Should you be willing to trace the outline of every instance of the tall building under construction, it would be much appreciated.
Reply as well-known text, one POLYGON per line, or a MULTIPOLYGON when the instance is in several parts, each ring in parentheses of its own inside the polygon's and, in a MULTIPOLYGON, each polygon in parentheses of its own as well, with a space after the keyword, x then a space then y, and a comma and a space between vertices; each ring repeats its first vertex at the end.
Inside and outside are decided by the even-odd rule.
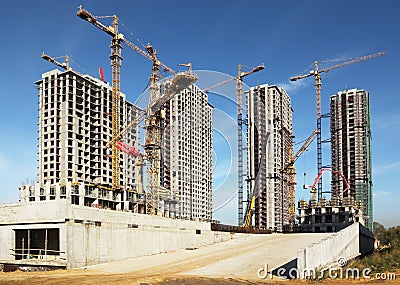
MULTIPOLYGON (((111 186, 111 166, 110 151, 103 146, 112 138, 111 127, 111 88, 108 84, 87 75, 81 75, 73 71, 60 72, 55 70, 42 74, 42 79, 37 82, 39 93, 39 120, 38 124, 39 144, 39 165, 38 180, 40 184, 74 181, 111 186)), ((136 189, 138 184, 136 167, 132 157, 120 152, 120 187, 136 189)), ((125 95, 121 93, 120 100, 121 128, 135 118, 138 114, 139 109, 126 100, 125 95)), ((137 147, 138 143, 138 130, 135 128, 123 137, 125 143, 137 147)))
POLYGON ((213 107, 209 104, 207 94, 200 89, 196 85, 192 85, 175 96, 171 101, 166 104, 166 115, 164 123, 163 136, 163 163, 164 167, 161 177, 161 184, 172 192, 178 194, 178 201, 175 216, 179 218, 211 221, 212 212, 212 111, 213 107))
MULTIPOLYGON (((288 224, 293 219, 294 212, 290 210, 294 204, 294 184, 285 177, 281 170, 289 163, 293 154, 292 125, 292 110, 290 98, 283 88, 274 85, 270 86, 265 84, 249 88, 251 89, 246 93, 247 147, 248 183, 247 193, 253 193, 256 198, 255 203, 255 210, 253 224, 256 228, 264 228, 282 231, 284 226, 288 224)), ((248 196, 248 201, 252 198, 248 196)))
MULTIPOLYGON (((120 151, 120 191, 112 190, 111 150, 103 147, 112 139, 111 105, 112 88, 106 83, 88 75, 83 75, 71 70, 62 71, 54 70, 43 74, 42 79, 36 82, 39 91, 38 152, 38 182, 34 185, 24 185, 20 187, 20 200, 28 202, 65 199, 70 200, 71 204, 117 210, 126 210, 143 213, 145 208, 142 165, 138 159, 120 151)), ((165 116, 162 127, 162 135, 160 185, 160 214, 167 217, 210 221, 212 213, 212 111, 213 107, 209 104, 207 94, 193 85, 179 93, 164 106, 165 116)), ((120 98, 120 125, 122 130, 137 117, 141 110, 127 100, 122 92, 120 98)), ((139 150, 138 125, 123 135, 122 142, 139 150)))
MULTIPOLYGON (((121 210, 128 210, 139 211, 138 191, 140 187, 139 174, 139 169, 136 165, 134 158, 124 153, 120 152, 120 181, 121 191, 116 192, 111 190, 112 176, 110 150, 103 148, 112 137, 111 106, 112 88, 106 83, 88 75, 84 75, 69 69, 62 72, 56 69, 42 74, 42 79, 36 82, 38 91, 38 182, 34 185, 24 185, 20 187, 20 200, 29 202, 64 199, 70 200, 72 204, 121 210)), ((129 102, 124 94, 120 93, 120 107, 121 129, 136 117, 140 109, 129 102)), ((126 134, 123 139, 125 143, 138 148, 138 127, 126 134)))
POLYGON ((343 193, 344 185, 342 180, 337 174, 333 174, 332 179, 332 197, 350 197, 357 201, 361 201, 363 215, 367 227, 372 230, 373 222, 372 187, 371 160, 371 138, 369 93, 364 90, 353 89, 342 91, 330 97, 331 135, 331 147, 332 169, 342 172, 349 184, 349 190, 343 193))

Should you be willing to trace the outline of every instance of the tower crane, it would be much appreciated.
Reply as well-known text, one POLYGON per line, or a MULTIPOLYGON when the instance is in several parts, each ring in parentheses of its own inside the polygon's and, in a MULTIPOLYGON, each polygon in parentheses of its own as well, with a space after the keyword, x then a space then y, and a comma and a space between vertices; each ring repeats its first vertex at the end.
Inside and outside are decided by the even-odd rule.
POLYGON ((42 53, 41 58, 54 64, 64 69, 65 70, 71 70, 71 68, 69 66, 69 57, 68 55, 57 57, 52 57, 48 55, 43 52, 42 53), (58 58, 65 58, 65 62, 63 63, 61 63, 56 60, 58 58))
POLYGON ((123 133, 146 117, 146 142, 145 146, 147 161, 146 175, 148 180, 146 195, 146 212, 149 214, 157 214, 159 202, 159 194, 160 155, 161 132, 160 123, 162 119, 162 113, 158 109, 164 103, 173 97, 174 95, 195 82, 197 78, 190 74, 181 73, 177 74, 170 68, 158 60, 156 50, 150 45, 145 46, 146 51, 144 51, 136 45, 125 38, 118 30, 118 19, 116 15, 103 17, 101 18, 113 18, 112 26, 106 26, 98 21, 98 17, 85 10, 80 5, 77 16, 98 28, 112 37, 111 47, 112 85, 112 139, 106 146, 112 148, 112 190, 120 190, 119 173, 119 150, 116 145, 123 133), (120 69, 122 58, 121 54, 122 48, 121 42, 125 44, 132 49, 146 58, 153 62, 152 70, 150 92, 149 108, 147 108, 147 112, 143 112, 121 132, 119 122, 120 117, 119 112, 120 108, 119 104, 120 98, 120 69), (165 94, 161 98, 158 87, 158 82, 160 70, 160 65, 166 71, 174 75, 170 88, 170 95, 165 94))
MULTIPOLYGON (((232 81, 236 80, 237 109, 238 135, 238 226, 242 225, 243 221, 243 158, 243 105, 242 101, 243 95, 243 78, 247 76, 262 70, 265 68, 264 64, 261 64, 247 72, 242 71, 242 66, 240 63, 238 66, 238 75, 236 76, 215 84, 207 88, 203 89, 204 92, 208 92, 211 90, 226 84, 232 81)), ((249 200, 248 203, 252 203, 249 200)))
MULTIPOLYGON (((289 81, 295 81, 309 77, 314 76, 315 80, 316 100, 316 114, 318 134, 317 135, 317 162, 318 174, 322 168, 322 147, 321 124, 321 120, 322 116, 321 111, 321 90, 322 86, 321 77, 321 73, 327 73, 332 70, 336 69, 356 63, 374 58, 385 55, 387 53, 384 51, 352 59, 348 61, 328 67, 323 69, 319 69, 318 61, 314 61, 314 69, 305 74, 297 76, 291 77, 289 81)), ((319 179, 318 184, 318 200, 322 199, 322 179, 319 179)))
MULTIPOLYGON (((243 78, 247 76, 262 70, 266 67, 262 64, 254 68, 249 71, 245 72, 242 71, 242 66, 240 63, 238 66, 238 74, 236 78, 236 84, 237 106, 237 110, 238 132, 238 225, 240 226, 243 219, 243 136, 243 107, 242 103, 243 91, 243 78)), ((248 203, 252 203, 249 200, 248 203)))

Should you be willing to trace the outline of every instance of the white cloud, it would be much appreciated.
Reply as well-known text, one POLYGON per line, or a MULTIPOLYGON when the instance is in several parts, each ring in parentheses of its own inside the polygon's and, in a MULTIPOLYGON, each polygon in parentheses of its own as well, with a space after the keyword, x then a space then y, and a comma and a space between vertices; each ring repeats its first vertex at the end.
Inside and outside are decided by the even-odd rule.
POLYGON ((297 81, 291 81, 283 83, 278 83, 277 86, 281 86, 285 89, 287 93, 295 93, 299 91, 301 89, 307 86, 308 86, 314 82, 313 80, 299 80, 297 81))
POLYGON ((376 175, 380 175, 385 174, 392 171, 400 169, 400 162, 397 162, 393 163, 381 166, 378 166, 373 169, 373 174, 376 175))
POLYGON ((387 197, 391 195, 391 193, 387 191, 375 191, 373 194, 373 198, 376 198, 374 199, 378 198, 387 197))

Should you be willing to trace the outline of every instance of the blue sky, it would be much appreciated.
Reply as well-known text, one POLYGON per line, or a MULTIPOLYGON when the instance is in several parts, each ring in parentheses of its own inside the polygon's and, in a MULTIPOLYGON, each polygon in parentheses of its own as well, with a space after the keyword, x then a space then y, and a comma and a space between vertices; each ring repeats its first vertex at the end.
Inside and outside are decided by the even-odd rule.
MULTIPOLYGON (((399 17, 400 1, 293 1, 119 1, 22 1, 16 0, 2 3, 3 34, 0 55, 2 66, 0 74, 2 88, 0 110, 0 179, 1 203, 14 202, 19 198, 17 188, 23 181, 35 179, 37 170, 37 94, 33 84, 44 72, 54 68, 50 63, 43 61, 40 57, 42 50, 53 56, 68 54, 73 61, 71 66, 80 72, 98 76, 98 67, 103 67, 106 80, 110 81, 111 75, 109 59, 109 37, 76 16, 77 6, 81 4, 95 15, 118 15, 120 19, 136 36, 131 36, 128 30, 121 27, 121 31, 133 42, 137 36, 145 44, 149 42, 157 49, 160 59, 169 66, 178 69, 177 63, 192 62, 195 69, 215 71, 235 75, 238 63, 253 67, 261 63, 267 65, 265 70, 246 78, 245 82, 248 86, 264 83, 285 85, 291 98, 294 111, 294 132, 297 142, 307 138, 315 127, 315 94, 312 77, 293 85, 289 81, 290 77, 301 73, 315 60, 325 60, 356 57, 385 50, 388 55, 335 70, 322 77, 322 109, 325 114, 329 109, 329 96, 347 87, 365 89, 370 92, 371 104, 374 198, 375 219, 387 226, 400 224, 398 180, 400 157, 397 146, 400 130, 400 84, 398 79, 400 63, 399 17)), ((135 101, 146 86, 150 71, 151 63, 125 46, 123 53, 124 58, 122 70, 121 88, 131 101, 135 101)), ((298 198, 308 198, 310 194, 301 189, 303 182, 303 172, 307 172, 306 183, 311 184, 316 174, 315 142, 297 162, 298 198)), ((227 223, 237 223, 236 198, 214 213, 215 218, 227 223)), ((235 112, 235 106, 213 96, 218 116, 228 121, 235 112)), ((225 148, 222 138, 216 148, 220 168, 217 174, 221 174, 230 165, 222 153, 225 148)), ((222 201, 234 195, 234 186, 223 182, 215 196, 222 201)), ((329 149, 325 146, 324 164, 329 164, 329 149)), ((227 136, 233 150, 236 143, 235 137, 227 136)), ((227 85, 226 90, 219 92, 232 94, 232 88, 227 85)), ((232 182, 236 176, 232 169, 232 179, 226 179, 232 182)), ((220 180, 216 180, 214 185, 221 185, 220 180)), ((219 128, 228 127, 224 123, 219 128)))

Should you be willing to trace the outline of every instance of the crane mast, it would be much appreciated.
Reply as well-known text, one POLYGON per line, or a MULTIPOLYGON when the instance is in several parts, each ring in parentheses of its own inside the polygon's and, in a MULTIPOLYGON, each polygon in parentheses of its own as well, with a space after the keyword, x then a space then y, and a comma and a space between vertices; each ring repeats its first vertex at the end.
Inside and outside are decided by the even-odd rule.
MULTIPOLYGON (((121 40, 122 36, 118 32, 118 19, 114 14, 113 19, 113 23, 112 25, 114 33, 111 44, 111 55, 110 55, 112 70, 112 134, 112 138, 118 135, 120 131, 120 70, 122 58, 121 53, 122 49, 121 40)), ((112 189, 116 190, 120 190, 120 152, 115 142, 111 145, 112 155, 112 189)))
MULTIPOLYGON (((237 109, 238 136, 238 226, 244 225, 248 227, 248 223, 250 220, 248 222, 244 221, 243 210, 243 145, 243 98, 243 77, 247 76, 262 70, 265 68, 264 64, 261 64, 247 72, 242 72, 242 65, 238 64, 238 75, 217 83, 202 90, 205 92, 209 92, 211 90, 224 85, 232 81, 236 80, 237 109)), ((250 213, 246 213, 246 219, 251 217, 250 213)), ((254 202, 248 201, 249 205, 252 204, 254 205, 254 202)), ((251 209, 254 207, 250 207, 251 209)), ((250 201, 250 194, 249 199, 250 201)))
POLYGON ((243 84, 241 74, 242 73, 241 69, 241 65, 239 63, 238 68, 238 74, 236 82, 237 104, 237 111, 238 133, 238 225, 240 226, 243 219, 243 152, 242 147, 243 149, 243 145, 242 131, 243 133, 242 110, 243 84))
MULTIPOLYGON (((157 111, 153 116, 151 113, 151 109, 149 109, 147 114, 148 118, 145 121, 146 135, 145 142, 145 146, 147 160, 146 175, 147 180, 146 203, 146 213, 155 215, 159 214, 160 206, 159 204, 160 200, 160 188, 161 154, 161 111, 157 111)), ((147 50, 151 55, 153 60, 152 73, 150 79, 151 84, 150 87, 150 106, 157 102, 160 96, 158 89, 159 65, 156 56, 156 50, 148 45, 147 50)))
MULTIPOLYGON (((121 42, 123 39, 123 35, 118 32, 118 19, 116 15, 112 16, 113 20, 112 26, 107 27, 98 21, 97 18, 80 6, 76 15, 92 24, 101 30, 112 36, 111 46, 111 52, 110 56, 112 69, 112 110, 111 114, 112 128, 112 137, 117 136, 120 132, 120 69, 122 61, 122 55, 121 57, 122 47, 121 42)), ((112 141, 111 148, 112 153, 111 157, 112 161, 112 189, 116 191, 120 190, 120 152, 116 145, 117 141, 112 141)))
MULTIPOLYGON (((316 111, 317 131, 318 129, 317 138, 317 169, 319 174, 323 168, 322 161, 322 137, 321 130, 322 124, 321 120, 323 116, 321 112, 321 90, 322 88, 321 73, 326 73, 332 70, 370 59, 381 56, 387 53, 383 51, 377 53, 361 57, 356 58, 342 63, 331 66, 320 70, 318 65, 318 61, 314 61, 314 70, 312 70, 307 74, 305 74, 289 78, 291 81, 295 81, 309 77, 313 75, 315 79, 316 101, 316 111)), ((322 199, 322 179, 319 179, 317 188, 318 194, 318 200, 322 199)))
MULTIPOLYGON (((262 70, 265 68, 263 64, 260 65, 247 72, 242 72, 242 65, 238 64, 238 74, 236 78, 237 109, 238 134, 238 225, 241 226, 243 221, 243 160, 243 105, 242 101, 243 95, 243 79, 244 77, 262 70)), ((222 83, 226 83, 230 81, 225 81, 222 83)))

